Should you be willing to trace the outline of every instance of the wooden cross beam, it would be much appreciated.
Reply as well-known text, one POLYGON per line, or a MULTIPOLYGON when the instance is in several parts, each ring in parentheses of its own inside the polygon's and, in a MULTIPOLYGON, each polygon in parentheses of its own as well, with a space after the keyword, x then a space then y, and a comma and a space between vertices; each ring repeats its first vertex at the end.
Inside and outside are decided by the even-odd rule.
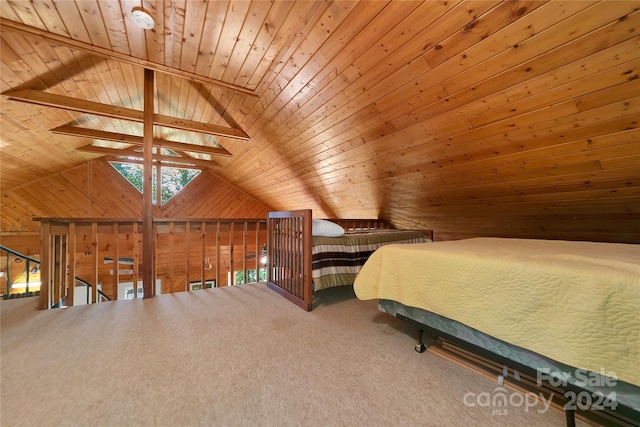
POLYGON ((65 46, 70 48, 88 53, 88 54, 118 61, 151 70, 205 84, 214 86, 235 92, 236 93, 256 98, 259 96, 252 90, 225 82, 220 80, 214 79, 176 68, 163 65, 129 55, 107 49, 67 37, 62 35, 51 33, 45 30, 23 24, 0 17, 0 25, 3 31, 8 31, 32 37, 39 37, 50 43, 65 46))
MULTIPOLYGON (((144 122, 145 112, 128 108, 104 104, 92 101, 73 98, 30 89, 10 91, 3 93, 8 99, 23 102, 73 111, 142 123, 144 122)), ((156 114, 152 114, 151 120, 154 125, 231 138, 248 141, 249 137, 243 130, 187 120, 156 114)))
MULTIPOLYGON (((220 166, 221 165, 213 160, 198 159, 190 157, 183 157, 153 154, 151 159, 155 162, 160 162, 170 167, 173 165, 178 166, 189 166, 212 167, 220 166)), ((125 156, 134 158, 132 159, 127 159, 126 162, 138 163, 144 159, 144 153, 136 152, 129 150, 123 150, 112 148, 89 145, 76 149, 79 151, 112 156, 115 158, 125 156)), ((120 159, 120 161, 125 162, 125 160, 120 159)))
MULTIPOLYGON (((99 130, 83 128, 65 125, 50 130, 52 133, 78 137, 90 138, 142 146, 144 137, 138 136, 111 132, 99 130)), ((222 147, 214 147, 202 146, 154 138, 152 146, 176 150, 181 150, 189 152, 208 154, 214 156, 219 156, 232 157, 231 153, 222 147)))

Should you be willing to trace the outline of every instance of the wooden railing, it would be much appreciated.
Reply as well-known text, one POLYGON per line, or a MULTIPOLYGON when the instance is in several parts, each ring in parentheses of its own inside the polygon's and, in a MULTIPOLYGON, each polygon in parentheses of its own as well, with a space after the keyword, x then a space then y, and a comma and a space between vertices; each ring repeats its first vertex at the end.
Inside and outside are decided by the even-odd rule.
MULTIPOLYGON (((269 212, 267 221, 268 257, 267 286, 305 310, 310 311, 312 307, 313 294, 312 273, 312 210, 304 210, 269 212)), ((329 220, 340 225, 346 230, 365 230, 385 228, 389 226, 385 221, 378 219, 331 219, 329 220)))
POLYGON ((268 261, 267 286, 307 311, 311 311, 312 299, 311 269, 312 227, 312 210, 297 210, 293 211, 269 212, 267 221, 268 229, 268 261))
MULTIPOLYGON (((70 278, 77 277, 96 285, 91 287, 86 299, 90 303, 99 302, 99 290, 112 300, 142 297, 142 222, 138 219, 80 219, 36 218, 41 224, 41 278, 40 309, 46 309, 62 300, 62 305, 74 305, 78 300, 74 283, 70 278)), ((154 245, 154 285, 152 289, 154 294, 178 292, 259 281, 266 273, 262 257, 266 243, 266 220, 258 219, 162 219, 153 221, 154 245)))

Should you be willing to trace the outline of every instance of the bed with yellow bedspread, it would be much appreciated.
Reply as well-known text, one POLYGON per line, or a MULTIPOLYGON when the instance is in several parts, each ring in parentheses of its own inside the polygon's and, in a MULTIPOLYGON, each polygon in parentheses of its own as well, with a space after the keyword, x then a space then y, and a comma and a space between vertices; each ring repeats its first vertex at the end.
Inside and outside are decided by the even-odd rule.
POLYGON ((371 299, 389 300, 430 312, 461 323, 490 336, 576 368, 615 375, 620 380, 640 387, 640 245, 608 243, 496 238, 475 238, 462 240, 409 245, 387 245, 373 253, 356 278, 354 288, 357 297, 364 300, 371 299))

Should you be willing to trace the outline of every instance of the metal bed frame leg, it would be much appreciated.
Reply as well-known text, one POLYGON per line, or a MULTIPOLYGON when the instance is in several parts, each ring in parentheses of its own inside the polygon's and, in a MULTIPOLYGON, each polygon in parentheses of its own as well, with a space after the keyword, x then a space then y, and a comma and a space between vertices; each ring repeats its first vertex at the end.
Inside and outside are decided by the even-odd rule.
POLYGON ((423 341, 424 330, 420 329, 418 332, 418 341, 415 346, 415 351, 419 353, 423 353, 426 349, 426 346, 423 341))
POLYGON ((565 409, 566 426, 569 427, 575 427, 575 411, 572 409, 565 409))

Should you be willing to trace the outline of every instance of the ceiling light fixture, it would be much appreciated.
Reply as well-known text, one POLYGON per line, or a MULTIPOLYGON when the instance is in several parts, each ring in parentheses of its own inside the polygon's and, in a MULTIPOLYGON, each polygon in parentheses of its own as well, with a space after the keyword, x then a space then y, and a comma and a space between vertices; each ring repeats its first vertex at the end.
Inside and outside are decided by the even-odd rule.
POLYGON ((134 7, 131 12, 132 18, 135 24, 139 27, 143 29, 148 30, 154 28, 155 22, 152 16, 141 7, 134 7))

